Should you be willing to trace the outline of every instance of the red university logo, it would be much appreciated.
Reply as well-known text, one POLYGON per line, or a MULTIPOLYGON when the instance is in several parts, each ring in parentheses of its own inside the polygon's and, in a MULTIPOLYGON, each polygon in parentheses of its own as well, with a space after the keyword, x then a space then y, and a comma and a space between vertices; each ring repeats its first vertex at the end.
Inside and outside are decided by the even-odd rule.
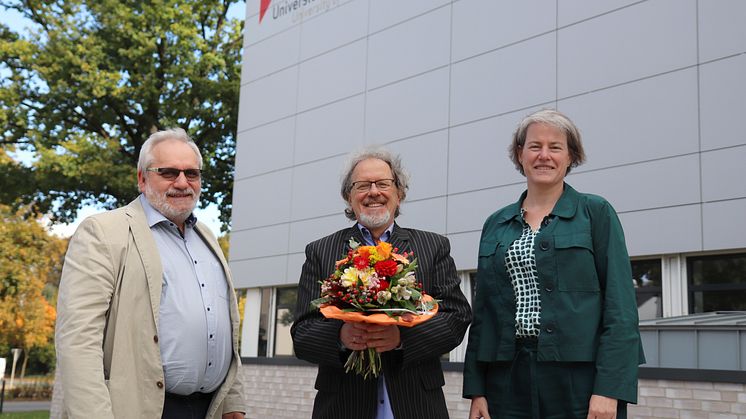
POLYGON ((261 23, 262 20, 271 2, 271 0, 261 0, 260 7, 259 22, 261 23))

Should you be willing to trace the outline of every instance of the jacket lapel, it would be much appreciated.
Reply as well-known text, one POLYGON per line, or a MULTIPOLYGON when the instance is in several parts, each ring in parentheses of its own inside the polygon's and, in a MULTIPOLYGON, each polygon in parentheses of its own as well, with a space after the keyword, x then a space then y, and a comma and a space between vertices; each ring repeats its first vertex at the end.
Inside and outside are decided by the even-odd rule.
POLYGON ((163 270, 157 245, 154 239, 141 204, 138 197, 126 207, 125 211, 128 216, 129 225, 132 236, 140 258, 144 267, 150 296, 151 307, 157 328, 159 323, 158 319, 162 286, 162 282, 163 270))
POLYGON ((410 241, 409 232, 405 229, 401 228, 398 224, 394 223, 394 227, 392 231, 390 239, 390 242, 394 248, 399 250, 395 253, 400 253, 408 252, 412 251, 410 241))
POLYGON ((343 252, 336 256, 341 256, 347 253, 350 249, 350 238, 354 239, 358 243, 361 245, 366 245, 361 231, 357 223, 349 228, 345 233, 343 237, 344 243, 343 248, 343 252))

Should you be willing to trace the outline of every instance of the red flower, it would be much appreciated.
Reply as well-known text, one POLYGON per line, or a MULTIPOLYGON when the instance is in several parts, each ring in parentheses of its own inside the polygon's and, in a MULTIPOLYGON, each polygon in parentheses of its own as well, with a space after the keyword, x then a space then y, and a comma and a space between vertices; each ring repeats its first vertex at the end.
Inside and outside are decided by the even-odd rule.
POLYGON ((395 261, 391 260, 385 260, 377 262, 374 266, 375 270, 379 277, 388 277, 392 276, 396 274, 398 265, 395 261))
POLYGON ((389 281, 381 279, 378 284, 377 291, 387 290, 388 289, 390 284, 389 281))
POLYGON ((358 256, 353 259, 355 268, 359 270, 363 270, 367 268, 369 265, 369 258, 365 257, 358 256))

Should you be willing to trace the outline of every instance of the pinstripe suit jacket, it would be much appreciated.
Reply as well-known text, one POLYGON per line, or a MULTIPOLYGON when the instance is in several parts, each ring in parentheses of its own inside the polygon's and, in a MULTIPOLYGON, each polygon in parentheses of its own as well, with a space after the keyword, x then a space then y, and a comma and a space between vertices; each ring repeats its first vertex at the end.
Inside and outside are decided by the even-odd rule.
MULTIPOLYGON (((402 228, 395 224, 390 240, 393 246, 404 252, 413 251, 418 260, 417 278, 421 281, 426 292, 440 300, 439 311, 431 320, 416 326, 400 328, 402 349, 387 352, 382 355, 383 370, 394 415, 398 419, 426 418, 430 419, 449 418, 442 390, 444 380, 439 356, 450 351, 460 343, 471 320, 471 310, 460 289, 448 239, 435 233, 402 228)), ((359 229, 356 225, 313 242, 306 246, 306 258, 300 278, 296 311, 297 318, 291 329, 296 357, 319 365, 315 387, 318 391, 314 404, 313 419, 372 419, 376 411, 377 383, 375 379, 364 380, 354 373, 346 374, 343 366, 350 351, 341 350, 339 335, 342 321, 326 319, 315 309, 309 306, 311 301, 320 295, 319 281, 333 273, 335 261, 347 252, 349 239, 353 236, 358 242, 364 243, 359 229)))

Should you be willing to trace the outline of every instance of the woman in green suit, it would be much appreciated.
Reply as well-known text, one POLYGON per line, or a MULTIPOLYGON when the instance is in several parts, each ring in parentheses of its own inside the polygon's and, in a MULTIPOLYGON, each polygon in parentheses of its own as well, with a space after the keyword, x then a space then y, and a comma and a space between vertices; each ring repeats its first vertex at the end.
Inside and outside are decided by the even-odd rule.
POLYGON ((542 110, 523 119, 514 135, 510 151, 512 161, 527 180, 527 189, 516 202, 492 214, 485 222, 480 241, 474 319, 471 328, 464 370, 464 397, 472 399, 469 418, 581 418, 626 418, 626 403, 636 403, 638 364, 644 361, 639 335, 637 310, 630 265, 621 225, 612 206, 602 197, 577 192, 563 180, 569 171, 583 162, 585 157, 578 129, 565 115, 553 110, 542 110))

